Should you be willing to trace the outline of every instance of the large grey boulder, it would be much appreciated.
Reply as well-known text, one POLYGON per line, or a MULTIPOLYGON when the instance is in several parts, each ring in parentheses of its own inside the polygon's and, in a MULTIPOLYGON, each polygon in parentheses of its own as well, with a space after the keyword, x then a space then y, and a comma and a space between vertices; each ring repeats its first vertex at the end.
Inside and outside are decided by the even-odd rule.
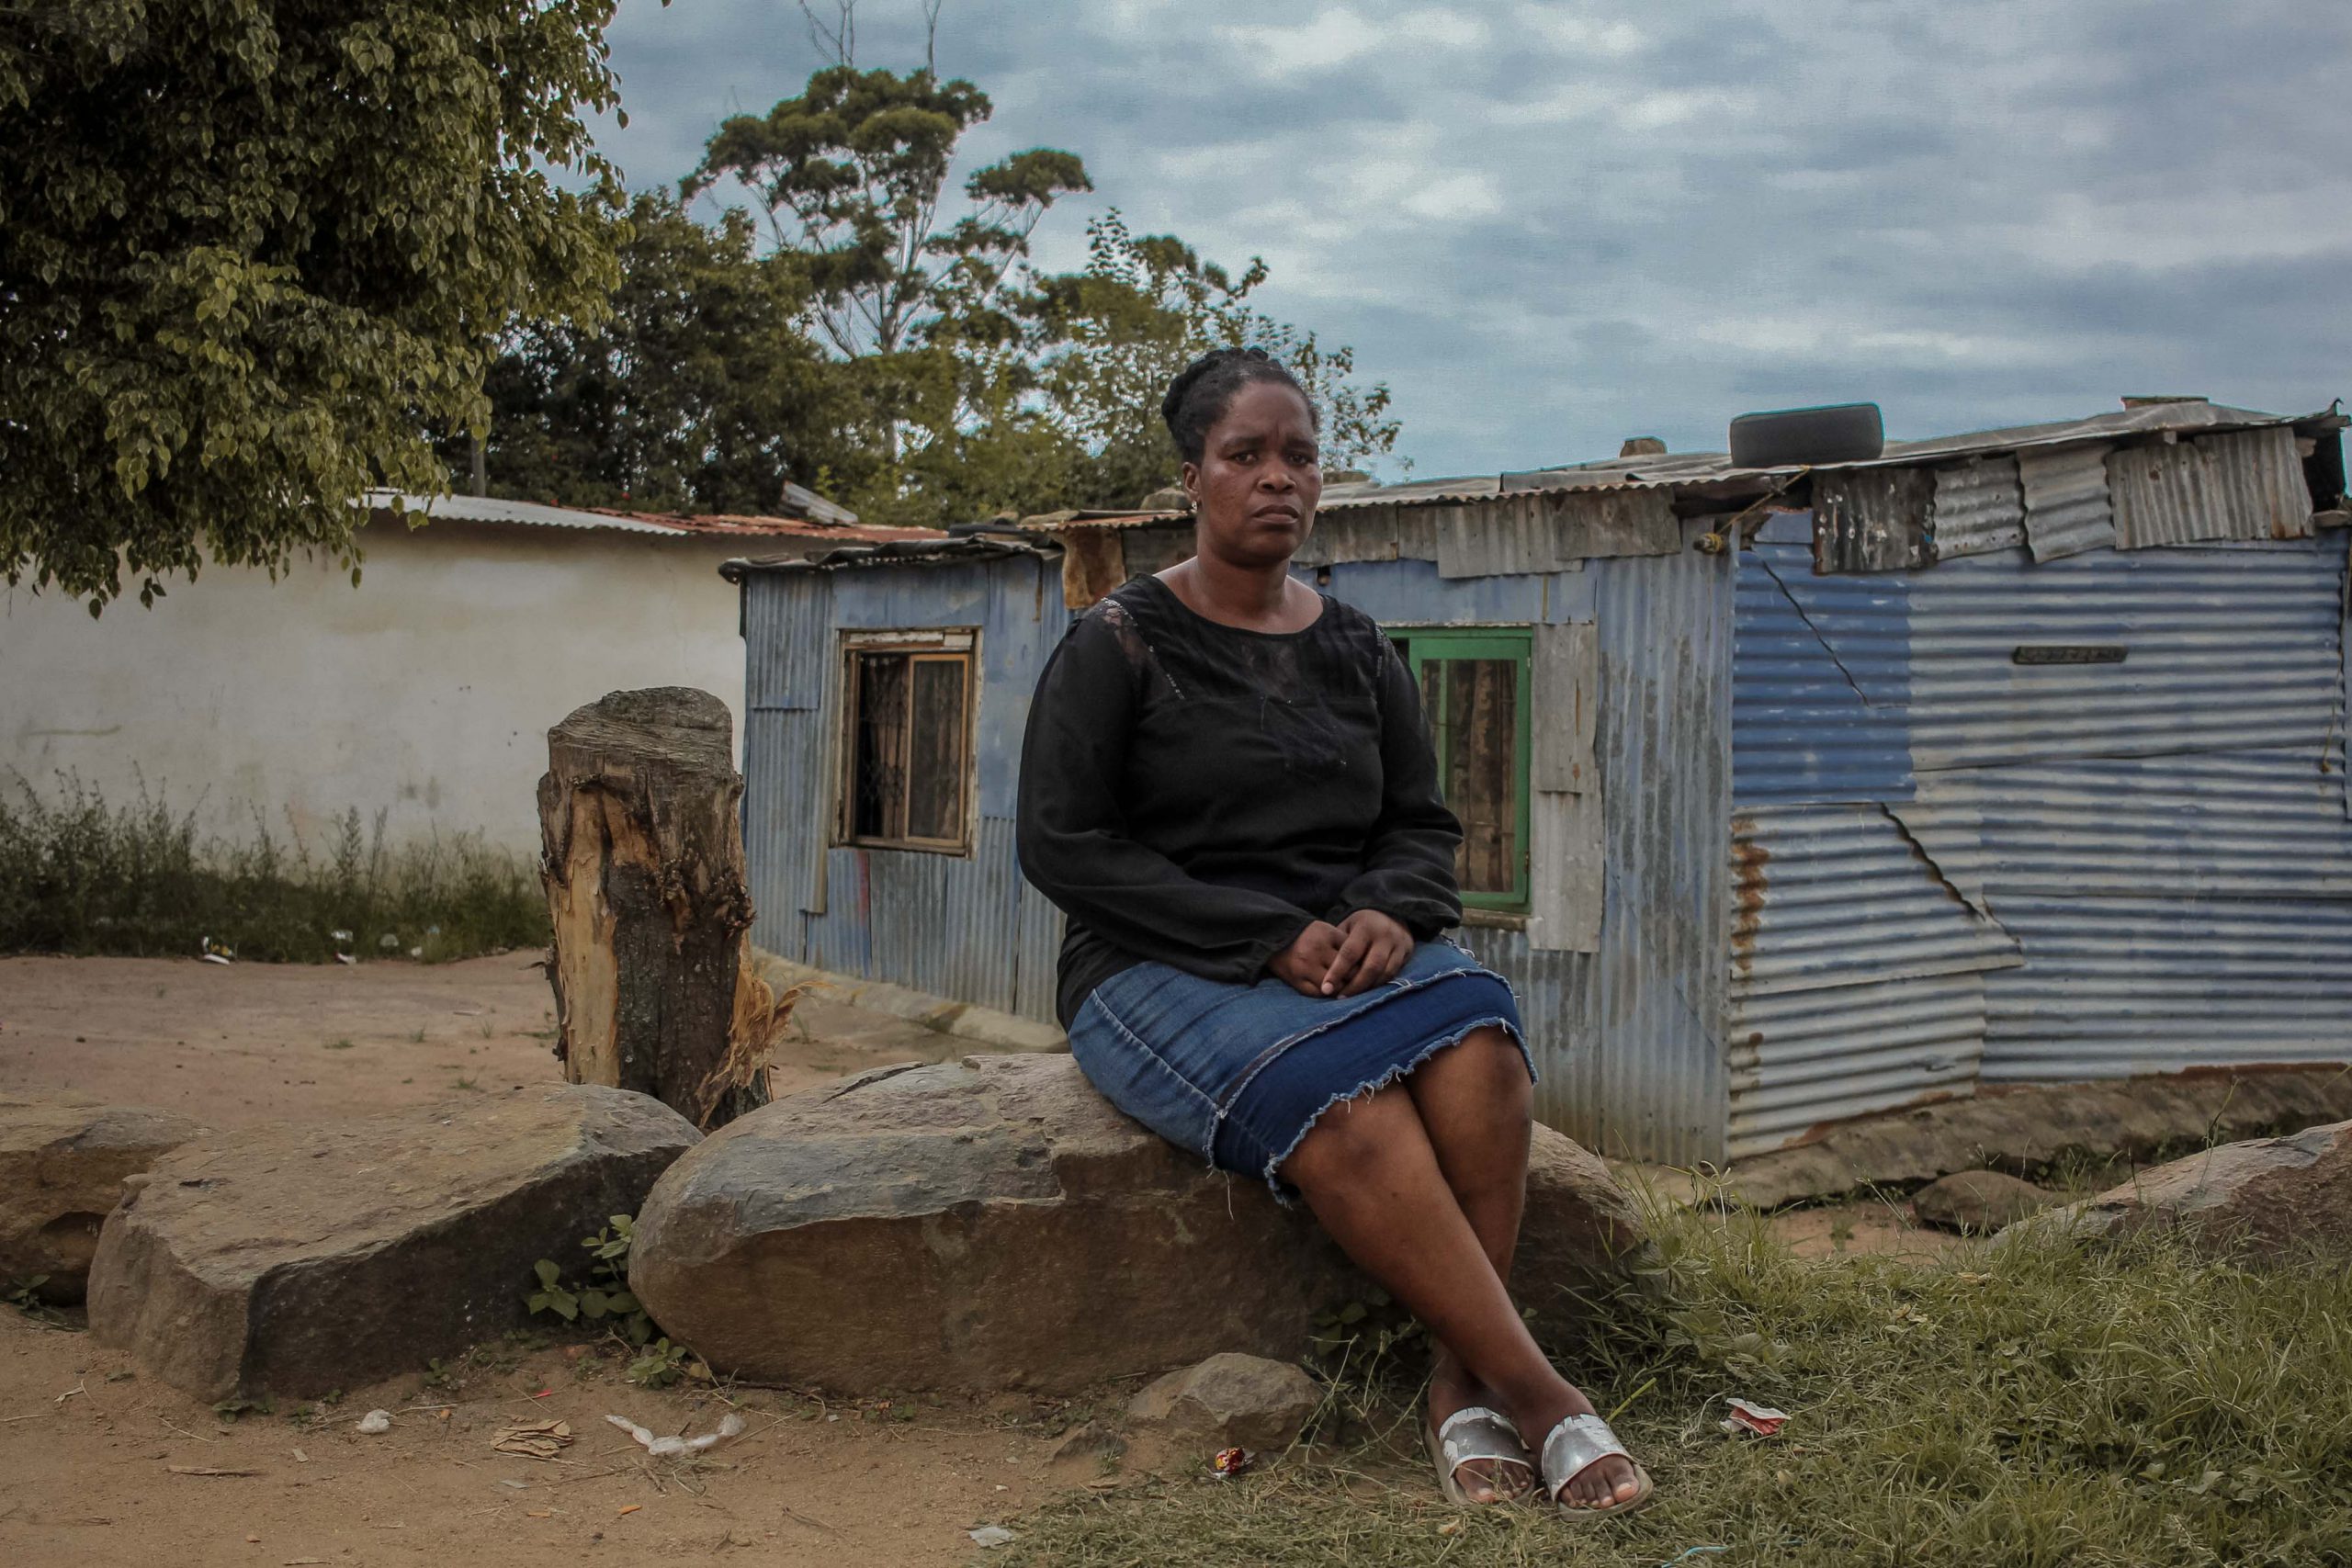
POLYGON ((89 1280, 90 1326, 99 1341, 130 1350, 140 1366, 197 1397, 310 1397, 408 1371, 525 1323, 535 1260, 547 1258, 585 1273, 580 1241, 615 1213, 633 1213, 658 1175, 699 1136, 683 1117, 650 1097, 605 1087, 564 1085, 329 1124, 276 1124, 197 1139, 157 1163, 106 1224, 89 1280))
POLYGON ((0 1288, 45 1276, 40 1294, 51 1303, 81 1302, 103 1220, 121 1197, 123 1181, 204 1130, 183 1115, 134 1108, 110 1107, 85 1100, 0 1097, 0 1288))
POLYGON ((2179 1229, 2210 1245, 2278 1254, 2312 1247, 2352 1247, 2352 1122, 2338 1122, 2289 1135, 2225 1145, 2138 1173, 2132 1180, 2086 1201, 2048 1213, 2012 1229, 2009 1234, 2059 1232, 2079 1238, 2097 1238, 2154 1224, 2179 1229))
MULTIPOLYGON (((639 1217, 630 1281, 657 1323, 725 1372, 837 1391, 1023 1388, 1066 1393, 1105 1379, 1158 1372, 1230 1349, 1285 1359, 1305 1348, 1316 1313, 1368 1296, 1370 1288, 1302 1208, 1280 1209, 1261 1181, 1215 1172, 1109 1107, 1067 1055, 972 1055, 956 1063, 881 1070, 779 1100, 713 1134, 657 1182, 639 1217)), ((1565 1337, 1591 1325, 1585 1304, 1626 1283, 1651 1250, 1634 1208, 1598 1160, 1560 1135, 1538 1129, 1516 1287, 1544 1333, 1565 1337)))

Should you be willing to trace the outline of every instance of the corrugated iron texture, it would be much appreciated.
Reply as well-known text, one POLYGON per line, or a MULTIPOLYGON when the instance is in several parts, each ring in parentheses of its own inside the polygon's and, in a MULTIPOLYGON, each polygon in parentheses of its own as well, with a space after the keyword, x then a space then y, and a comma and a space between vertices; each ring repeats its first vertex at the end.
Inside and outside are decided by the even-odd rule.
MULTIPOLYGON (((1912 786, 1905 706, 1909 696, 1909 667, 1903 652, 1911 577, 1812 577, 1809 546, 1759 544, 1738 557, 1734 757, 1736 796, 1745 806, 1780 800, 1880 801, 1907 798, 1912 786), (1850 668, 1833 656, 1809 614, 1830 625, 1861 624, 1877 629, 1875 638, 1847 638, 1850 668)), ((1807 533, 1803 518, 1786 521, 1800 538, 1807 533)))
POLYGON ((1017 796, 1019 751, 1031 690, 1068 625, 1056 560, 1024 552, 941 560, 923 571, 753 571, 744 578, 747 671, 745 842, 757 911, 753 940, 807 964, 1038 1017, 1051 1017, 1051 969, 1058 923, 1049 913, 1025 908, 1010 820, 1017 796), (975 764, 978 824, 970 853, 955 855, 831 845, 838 789, 832 775, 839 714, 834 684, 843 631, 978 627, 979 680, 975 764))
POLYGON ((2352 1061, 2352 901, 2226 898, 2083 898, 2018 895, 1999 899, 2001 916, 2023 942, 2025 966, 1987 977, 1987 1040, 1982 1076, 1988 1081, 2075 1081, 2224 1065, 2352 1061))
POLYGON ((2012 892, 2066 896, 2128 895, 2156 889, 2188 895, 2277 898, 2352 898, 2352 824, 2344 818, 2339 773, 2307 750, 2199 753, 1960 769, 1921 776, 1917 797, 1895 813, 1954 880, 1979 885, 1994 898, 2012 892))
POLYGON ((1522 492, 1481 502, 1444 507, 1435 511, 1437 556, 1441 575, 1449 578, 1511 575, 1574 570, 1586 560, 1669 554, 1680 547, 1681 527, 1673 513, 1670 497, 1661 491, 1586 492, 1522 492))
POLYGON ((1800 1142, 1826 1123, 1911 1104, 1972 1094, 1984 1049, 1986 1022, 1984 976, 1973 972, 1761 996, 1734 994, 1730 1026, 1728 1156, 1736 1159, 1800 1142))
POLYGON ((1937 558, 1943 559, 2017 547, 2024 542, 2024 509, 2016 457, 1990 457, 1937 469, 1934 474, 1933 539, 1937 558))
POLYGON ((2018 457, 2027 544, 2037 561, 2054 560, 2115 544, 2115 527, 2107 474, 2108 446, 2089 446, 2018 453, 2018 457))
POLYGON ((2203 436, 2170 444, 2147 444, 2119 448, 2108 459, 2109 486, 2113 497, 2117 547, 2137 549, 2211 540, 2285 540, 2311 536, 2312 506, 2292 429, 2275 428, 2203 436))
MULTIPOLYGON (((1581 570, 1535 576, 1442 579, 1433 561, 1351 562, 1328 568, 1327 592, 1385 625, 1521 626, 1593 619, 1594 574, 1581 570)), ((1320 572, 1295 568, 1294 575, 1314 585, 1320 572)))
POLYGON ((1883 805, 1742 807, 1732 817, 1732 857, 1735 874, 1732 981, 1736 993, 1749 997, 1984 970, 2018 963, 2017 942, 1993 920, 1968 903, 1883 805))
MULTIPOLYGON (((1914 772, 2031 760, 2320 747, 2335 717, 2342 671, 2336 581, 2344 558, 2344 534, 2332 532, 2316 540, 2272 546, 2095 552, 2037 565, 2014 553, 1962 558, 1917 574, 1848 580, 1810 577, 1791 547, 1760 545, 1748 554, 1777 581, 1835 662, 1873 706, 1896 707, 1914 772), (2027 665, 2015 662, 2018 648, 2123 647, 2123 663, 2027 665)), ((1743 715, 1748 773, 1800 785, 1804 716, 1767 710, 1743 715)), ((1774 688, 1751 681, 1751 691, 1769 699, 1774 688)), ((1831 770, 1831 788, 1848 781, 1831 770)))
POLYGON ((1729 878, 1724 835, 1730 810, 1734 567, 1726 558, 1687 547, 1705 525, 1686 523, 1684 547, 1673 555, 1593 562, 1601 704, 1595 747, 1605 805, 1605 893, 1590 1051, 1538 1095, 1550 1123, 1565 1128, 1597 1122, 1597 1149, 1677 1162, 1723 1158, 1727 1088, 1722 1039, 1729 968, 1729 878))
POLYGON ((1931 528, 1935 490, 1934 471, 1925 468, 1874 468, 1817 473, 1813 482, 1815 571, 1823 574, 1902 570, 1925 567, 1937 559, 1931 528))

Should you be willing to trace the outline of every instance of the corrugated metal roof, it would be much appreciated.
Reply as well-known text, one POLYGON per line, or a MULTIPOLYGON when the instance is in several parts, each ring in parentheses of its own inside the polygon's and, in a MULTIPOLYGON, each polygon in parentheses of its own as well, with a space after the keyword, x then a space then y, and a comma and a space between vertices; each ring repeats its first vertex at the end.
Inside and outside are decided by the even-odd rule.
POLYGON ((796 486, 787 486, 812 503, 808 517, 747 514, 669 514, 608 508, 565 507, 492 497, 453 494, 427 496, 382 491, 369 492, 364 502, 372 509, 388 510, 394 502, 435 519, 624 532, 672 537, 704 536, 785 536, 874 543, 944 537, 935 530, 858 525, 855 514, 796 486))
POLYGON ((2311 536, 2312 505, 2291 429, 2273 428, 2205 436, 2175 443, 2118 449, 2107 459, 2109 488, 2113 498, 2116 546, 2122 550, 2180 545, 2204 540, 2285 540, 2311 536))
POLYGON ((2115 534, 2106 464, 2110 448, 2103 445, 2020 452, 2017 457, 2025 512, 2024 524, 2028 545, 2036 561, 2052 560, 2114 545, 2115 534))
POLYGON ((2024 542, 2025 521, 2018 457, 2011 456, 1980 457, 1934 469, 1933 538, 1936 558, 1942 559, 2018 547, 2024 542))
POLYGON ((1058 558, 1061 547, 1050 540, 1030 541, 996 535, 923 538, 876 545, 846 547, 811 557, 744 558, 727 561, 718 570, 729 581, 740 582, 746 575, 765 572, 843 570, 856 568, 941 564, 1023 556, 1058 558))

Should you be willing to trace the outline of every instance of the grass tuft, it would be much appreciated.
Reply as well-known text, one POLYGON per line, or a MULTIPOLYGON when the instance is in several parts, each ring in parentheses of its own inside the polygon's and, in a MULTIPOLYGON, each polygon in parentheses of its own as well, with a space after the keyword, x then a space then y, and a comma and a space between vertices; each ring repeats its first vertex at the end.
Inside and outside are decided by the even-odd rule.
POLYGON ((368 831, 356 808, 338 820, 333 841, 316 852, 296 832, 276 836, 257 811, 246 838, 199 840, 192 812, 178 813, 142 787, 136 803, 110 803, 95 788, 68 774, 47 800, 20 777, 0 789, 0 952, 51 952, 83 955, 185 955, 226 949, 241 960, 324 963, 342 952, 362 959, 413 955, 434 962, 547 943, 547 907, 533 867, 521 857, 490 848, 471 834, 386 845, 382 812, 368 831))
POLYGON ((1605 1346, 1563 1360, 1603 1410, 1630 1400, 1616 1427, 1658 1481, 1659 1500, 1638 1517, 1605 1524, 1563 1524, 1532 1506, 1466 1511, 1444 1505, 1415 1442, 1411 1383, 1389 1371, 1333 1395, 1364 1418, 1338 1425, 1347 1440, 1292 1450, 1260 1474, 1231 1482, 1159 1478, 1054 1504, 1015 1524, 1007 1563, 1217 1565, 1661 1564, 1699 1545, 1729 1547, 1689 1562, 2025 1565, 2305 1564, 2352 1561, 2352 1263, 2312 1258, 2255 1269, 2205 1257, 2156 1232, 2088 1252, 2054 1239, 1981 1247, 1930 1265, 1865 1255, 1799 1260, 1752 1213, 1661 1215, 1669 1287, 1656 1304, 1623 1306, 1605 1346), (1733 1439, 1715 1426, 1729 1394, 1779 1406, 1795 1417, 1779 1438, 1733 1439))

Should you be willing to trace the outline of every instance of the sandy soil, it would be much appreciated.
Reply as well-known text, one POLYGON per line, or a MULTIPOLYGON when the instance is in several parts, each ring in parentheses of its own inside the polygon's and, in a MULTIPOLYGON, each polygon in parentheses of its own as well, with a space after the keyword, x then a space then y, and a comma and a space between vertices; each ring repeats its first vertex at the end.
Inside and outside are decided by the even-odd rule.
MULTIPOLYGON (((208 964, 189 959, 0 958, 0 1093, 80 1094, 105 1101, 175 1111, 224 1129, 267 1120, 344 1117, 557 1078, 550 993, 542 971, 520 953, 437 966, 392 962, 340 966, 208 964)), ((883 1063, 953 1057, 975 1048, 967 1042, 894 1018, 811 999, 796 1011, 795 1032, 772 1081, 780 1094, 883 1063)))
POLYGON ((547 1349, 471 1371, 458 1390, 427 1389, 416 1377, 352 1393, 336 1404, 226 1418, 141 1375, 83 1334, 46 1328, 3 1311, 0 1317, 0 1562, 51 1568, 153 1563, 212 1566, 502 1563, 517 1567, 684 1559, 785 1565, 962 1563, 978 1555, 966 1531, 1016 1516, 1059 1486, 1085 1482, 1049 1461, 1053 1433, 1069 1413, 1023 1400, 876 1408, 819 1403, 770 1391, 645 1391, 623 1382, 619 1359, 547 1349), (730 1403, 747 1416, 747 1432, 691 1467, 649 1458, 604 1416, 617 1412, 661 1434, 712 1431, 730 1403), (490 1446, 508 1424, 569 1421, 575 1441, 552 1462, 499 1453, 490 1446), (359 1436, 354 1423, 373 1406, 396 1413, 388 1435, 359 1436))

